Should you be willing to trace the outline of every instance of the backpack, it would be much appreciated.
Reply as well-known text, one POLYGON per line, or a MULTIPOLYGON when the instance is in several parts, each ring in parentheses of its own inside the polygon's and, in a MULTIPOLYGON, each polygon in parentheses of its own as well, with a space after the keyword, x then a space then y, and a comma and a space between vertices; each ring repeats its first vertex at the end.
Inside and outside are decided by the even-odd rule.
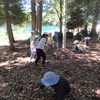
POLYGON ((26 42, 29 46, 30 43, 30 37, 29 37, 26 42))
POLYGON ((36 47, 41 39, 41 37, 39 37, 36 41, 36 47))

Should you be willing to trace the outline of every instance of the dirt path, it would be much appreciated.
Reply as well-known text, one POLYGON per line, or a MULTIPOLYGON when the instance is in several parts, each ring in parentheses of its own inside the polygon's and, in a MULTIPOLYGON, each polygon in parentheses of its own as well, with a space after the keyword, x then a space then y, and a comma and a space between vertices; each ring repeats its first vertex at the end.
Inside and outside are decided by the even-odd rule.
MULTIPOLYGON (((67 51, 62 50, 58 50, 61 52, 63 51, 64 52, 60 55, 63 56, 67 53, 70 52, 68 57, 64 58, 66 59, 56 57, 53 52, 47 54, 47 57, 46 64, 48 67, 47 69, 43 69, 39 66, 35 67, 34 68, 33 63, 28 63, 29 55, 29 50, 28 45, 24 42, 19 43, 19 45, 16 45, 16 49, 14 52, 10 52, 8 49, 8 47, 2 46, 0 48, 0 93, 0 100, 55 100, 55 98, 51 96, 54 93, 50 92, 50 89, 48 88, 44 89, 34 93, 33 90, 35 88, 40 84, 40 80, 46 71, 53 71, 57 74, 59 74, 67 78, 71 84, 72 90, 70 96, 75 100, 100 100, 100 43, 93 41, 92 42, 85 53, 81 54, 73 54, 71 51, 72 43, 74 41, 70 40, 69 39, 67 46, 67 51), (74 58, 71 58, 72 54, 74 58)), ((41 60, 40 63, 38 64, 41 64, 41 60)))

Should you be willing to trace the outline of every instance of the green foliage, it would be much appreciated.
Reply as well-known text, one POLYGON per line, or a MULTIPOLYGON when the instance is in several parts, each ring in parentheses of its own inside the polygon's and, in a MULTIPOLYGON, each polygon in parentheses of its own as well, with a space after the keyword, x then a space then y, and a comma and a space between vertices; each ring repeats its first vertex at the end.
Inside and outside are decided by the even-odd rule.
POLYGON ((52 10, 51 9, 50 13, 47 13, 43 18, 43 25, 58 25, 58 18, 52 10), (54 17, 54 15, 55 15, 55 16, 54 17))
POLYGON ((3 26, 5 22, 5 18, 3 13, 1 11, 0 14, 0 26, 3 26))
POLYGON ((43 11, 45 12, 45 16, 43 16, 43 25, 59 25, 59 15, 61 14, 60 9, 60 7, 59 0, 43 0, 43 11))
POLYGON ((23 12, 20 6, 15 4, 16 5, 12 5, 10 8, 10 15, 11 23, 13 23, 15 25, 20 25, 27 20, 26 15, 24 12, 24 10, 23 12))
POLYGON ((4 25, 5 21, 5 14, 3 9, 4 9, 3 3, 1 1, 0 4, 0 26, 4 25))
POLYGON ((83 30, 80 32, 82 37, 85 36, 87 36, 89 34, 85 32, 87 31, 83 30))
POLYGON ((71 32, 66 32, 67 37, 68 39, 72 39, 73 37, 73 33, 71 32))
POLYGON ((76 34, 76 38, 77 40, 81 40, 81 37, 85 36, 83 34, 83 33, 80 32, 76 34))
POLYGON ((73 29, 78 27, 82 27, 80 26, 84 25, 85 20, 84 19, 84 13, 80 6, 77 6, 77 5, 72 9, 71 9, 69 13, 70 15, 70 17, 67 24, 67 28, 69 29, 73 29))
MULTIPOLYGON (((86 20, 85 18, 86 22, 87 23, 92 23, 96 22, 96 23, 100 21, 100 0, 75 0, 76 3, 82 7, 80 8, 83 8, 85 16, 86 20)), ((92 28, 93 30, 92 29, 90 35, 93 35, 93 33, 95 37, 97 35, 96 32, 96 26, 92 26, 94 27, 92 28)))
MULTIPOLYGON (((23 0, 9 0, 9 9, 8 10, 10 18, 12 24, 17 25, 22 25, 22 23, 26 22, 28 20, 28 16, 25 12, 23 8, 23 0)), ((0 1, 0 26, 4 25, 6 23, 5 14, 4 3, 0 1)))
POLYGON ((80 32, 79 34, 78 32, 75 39, 78 40, 82 39, 81 38, 80 32))
POLYGON ((9 0, 9 3, 14 4, 15 4, 22 1, 23 0, 9 0))

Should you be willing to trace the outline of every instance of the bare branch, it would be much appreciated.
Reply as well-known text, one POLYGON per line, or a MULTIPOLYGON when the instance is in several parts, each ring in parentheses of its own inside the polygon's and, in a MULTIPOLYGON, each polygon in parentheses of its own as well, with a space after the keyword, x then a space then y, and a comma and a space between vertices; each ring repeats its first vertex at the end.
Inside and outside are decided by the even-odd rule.
POLYGON ((60 16, 58 10, 54 7, 55 10, 57 14, 58 18, 60 18, 60 16))

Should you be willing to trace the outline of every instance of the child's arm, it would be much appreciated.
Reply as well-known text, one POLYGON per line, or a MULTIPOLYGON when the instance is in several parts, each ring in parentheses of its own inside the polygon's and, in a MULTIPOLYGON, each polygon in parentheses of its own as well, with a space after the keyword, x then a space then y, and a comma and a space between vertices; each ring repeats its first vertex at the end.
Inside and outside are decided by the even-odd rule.
POLYGON ((35 89, 33 90, 36 91, 37 91, 41 88, 39 87, 35 89))
POLYGON ((41 86, 35 89, 34 90, 34 91, 38 91, 39 89, 43 89, 45 86, 41 84, 41 86))

